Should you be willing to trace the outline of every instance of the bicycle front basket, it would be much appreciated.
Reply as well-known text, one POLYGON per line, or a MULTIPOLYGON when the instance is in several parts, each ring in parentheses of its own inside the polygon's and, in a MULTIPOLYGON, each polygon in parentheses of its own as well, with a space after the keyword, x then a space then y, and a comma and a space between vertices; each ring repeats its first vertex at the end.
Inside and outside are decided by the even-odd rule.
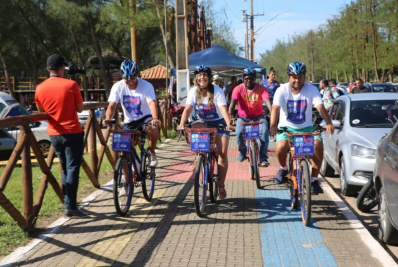
POLYGON ((188 140, 191 146, 191 151, 200 152, 208 152, 212 150, 215 144, 215 140, 217 131, 217 129, 213 128, 187 128, 186 131, 188 135, 188 140))

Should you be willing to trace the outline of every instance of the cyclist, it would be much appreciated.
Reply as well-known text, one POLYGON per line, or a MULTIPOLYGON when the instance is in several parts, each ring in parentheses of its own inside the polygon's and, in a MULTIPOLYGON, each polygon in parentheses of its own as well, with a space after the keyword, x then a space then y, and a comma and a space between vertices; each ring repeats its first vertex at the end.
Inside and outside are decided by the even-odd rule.
MULTIPOLYGON (((280 127, 287 127, 289 132, 298 133, 314 132, 314 127, 312 123, 312 105, 316 108, 322 116, 327 124, 326 131, 330 134, 334 134, 334 127, 326 110, 322 102, 322 99, 317 88, 310 84, 305 82, 306 67, 304 63, 300 62, 291 62, 287 68, 287 73, 289 82, 282 85, 275 94, 271 116, 271 122, 270 133, 277 136, 276 153, 280 166, 280 168, 275 178, 275 183, 278 184, 282 183, 284 178, 288 173, 286 161, 287 161, 287 153, 289 148, 286 133, 276 134, 280 127), (277 118, 279 114, 279 123, 277 126, 277 118)), ((313 193, 324 193, 317 179, 323 158, 323 146, 321 136, 315 136, 315 137, 315 154, 312 160, 312 176, 311 180, 312 188, 313 193)))
POLYGON ((263 113, 263 102, 265 102, 269 110, 271 110, 271 104, 269 98, 269 94, 266 88, 260 85, 255 82, 256 72, 253 68, 245 68, 243 71, 243 77, 244 83, 236 87, 232 95, 229 111, 230 116, 232 117, 236 104, 238 104, 238 113, 239 117, 236 124, 236 137, 239 153, 237 160, 241 162, 245 159, 247 151, 242 133, 244 127, 239 123, 244 122, 261 121, 263 129, 259 144, 260 146, 260 166, 267 167, 269 166, 267 153, 269 141, 268 130, 268 124, 263 113))
POLYGON ((276 80, 275 81, 276 72, 274 68, 272 67, 271 67, 268 75, 268 79, 262 81, 260 84, 266 88, 270 95, 270 100, 272 105, 273 100, 276 90, 280 87, 280 83, 276 80))
MULTIPOLYGON (((221 88, 212 84, 212 71, 210 67, 203 65, 198 65, 194 72, 198 85, 189 90, 185 108, 181 120, 179 128, 182 129, 193 109, 195 110, 196 118, 204 123, 207 127, 217 127, 221 124, 228 127, 225 128, 230 129, 232 128, 231 120, 228 115, 225 96, 221 88)), ((229 141, 229 132, 221 130, 218 130, 216 140, 216 144, 219 157, 218 163, 219 167, 219 176, 220 180, 219 199, 225 199, 227 194, 225 188, 225 180, 228 168, 228 158, 227 153, 229 141)))
POLYGON ((151 167, 157 167, 158 162, 155 150, 158 138, 158 128, 152 126, 158 126, 159 124, 157 109, 157 103, 153 86, 148 82, 137 77, 139 73, 139 69, 136 62, 130 59, 127 59, 122 62, 120 67, 122 80, 113 85, 108 100, 109 104, 106 113, 106 117, 102 124, 107 125, 113 117, 119 101, 121 102, 124 116, 124 121, 123 130, 128 130, 137 129, 137 127, 143 123, 148 123, 152 125, 151 127, 147 127, 137 130, 146 131, 150 148, 150 156, 149 158, 151 167))

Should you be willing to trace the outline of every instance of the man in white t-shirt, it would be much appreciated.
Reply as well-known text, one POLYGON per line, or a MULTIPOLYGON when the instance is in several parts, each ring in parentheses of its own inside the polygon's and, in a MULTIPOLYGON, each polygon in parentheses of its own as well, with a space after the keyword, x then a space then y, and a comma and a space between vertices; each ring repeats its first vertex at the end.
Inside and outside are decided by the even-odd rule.
MULTIPOLYGON (((334 127, 326 110, 323 105, 322 100, 317 88, 309 83, 305 83, 306 65, 301 62, 293 62, 288 65, 287 71, 289 82, 281 86, 276 92, 274 98, 271 115, 271 120, 270 135, 277 135, 276 153, 280 166, 280 168, 275 178, 275 183, 279 184, 283 182, 283 178, 288 175, 287 162, 287 154, 289 147, 286 133, 277 134, 279 128, 286 127, 290 133, 305 133, 314 131, 314 127, 312 123, 312 107, 314 106, 320 113, 327 124, 326 131, 332 135, 334 132, 334 127), (279 116, 279 124, 277 125, 278 114, 279 116)), ((312 168, 311 189, 313 193, 324 193, 319 184, 317 178, 323 158, 323 146, 321 136, 315 136, 314 156, 312 159, 312 168)))
POLYGON ((106 113, 106 118, 103 122, 103 124, 108 124, 113 117, 119 101, 121 102, 124 116, 124 121, 123 130, 131 130, 135 129, 147 132, 148 141, 150 148, 150 167, 156 167, 158 162, 155 150, 158 138, 158 128, 153 126, 158 126, 159 124, 157 109, 157 104, 153 86, 148 82, 137 77, 139 70, 137 65, 133 60, 127 59, 121 63, 121 74, 123 79, 113 85, 108 99, 109 104, 106 113), (152 125, 144 127, 142 123, 148 123, 152 125))

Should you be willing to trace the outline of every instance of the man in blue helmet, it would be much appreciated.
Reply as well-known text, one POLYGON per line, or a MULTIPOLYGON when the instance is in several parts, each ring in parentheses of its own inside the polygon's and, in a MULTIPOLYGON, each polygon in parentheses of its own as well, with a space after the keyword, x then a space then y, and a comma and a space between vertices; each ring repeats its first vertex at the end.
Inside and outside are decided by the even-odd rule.
MULTIPOLYGON (((287 73, 289 82, 282 85, 276 92, 274 98, 271 115, 270 135, 276 135, 277 140, 276 149, 276 153, 280 166, 280 168, 275 178, 275 184, 282 184, 283 178, 288 175, 287 162, 287 154, 289 147, 286 133, 277 134, 278 127, 287 127, 289 132, 294 133, 301 133, 312 132, 314 128, 312 121, 312 107, 314 106, 319 112, 327 124, 326 131, 330 134, 334 134, 334 127, 326 110, 322 102, 322 99, 317 88, 310 84, 305 82, 306 67, 304 63, 300 62, 291 62, 287 68, 287 73), (279 124, 276 122, 279 114, 279 124)), ((313 193, 324 193, 317 179, 323 158, 323 145, 321 136, 315 136, 315 145, 314 150, 315 154, 312 160, 312 176, 311 181, 313 193)))
POLYGON ((138 78, 139 70, 136 62, 127 58, 121 65, 121 74, 123 79, 113 85, 108 100, 109 104, 106 113, 106 118, 103 122, 103 124, 108 124, 113 117, 119 101, 121 102, 124 115, 124 123, 123 128, 124 130, 135 129, 143 123, 149 123, 153 126, 145 127, 141 126, 141 131, 145 130, 147 134, 150 148, 150 167, 156 167, 158 162, 155 150, 158 138, 158 128, 154 126, 158 126, 159 124, 157 109, 157 103, 154 89, 152 84, 142 79, 138 78))
POLYGON ((252 68, 245 68, 243 72, 243 84, 237 86, 232 93, 231 102, 229 109, 229 113, 232 119, 236 104, 238 104, 238 113, 239 117, 236 124, 236 137, 239 153, 237 160, 241 163, 246 157, 247 151, 242 133, 243 127, 240 123, 245 122, 262 121, 262 133, 259 144, 260 146, 260 166, 264 167, 268 167, 269 165, 267 153, 269 141, 268 128, 268 124, 263 113, 263 101, 267 104, 269 110, 271 110, 270 96, 266 88, 260 85, 255 82, 256 76, 256 71, 252 68))

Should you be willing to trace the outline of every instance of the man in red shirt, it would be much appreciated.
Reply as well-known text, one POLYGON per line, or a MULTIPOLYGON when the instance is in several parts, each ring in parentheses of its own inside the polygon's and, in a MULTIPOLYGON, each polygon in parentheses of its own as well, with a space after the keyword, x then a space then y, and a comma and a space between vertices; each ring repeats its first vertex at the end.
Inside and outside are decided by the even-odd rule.
POLYGON ((47 132, 49 134, 51 142, 62 166, 62 180, 65 210, 65 216, 70 217, 83 217, 87 215, 77 208, 77 194, 79 179, 79 174, 83 153, 83 131, 80 125, 77 114, 83 111, 83 101, 81 96, 80 89, 76 82, 63 78, 65 71, 66 62, 64 57, 54 54, 47 58, 47 69, 51 77, 37 86, 35 94, 35 101, 39 112, 46 112, 49 116, 47 132))
POLYGON ((236 104, 238 104, 238 113, 239 117, 236 124, 236 137, 239 153, 237 160, 241 162, 245 159, 247 153, 245 143, 242 135, 243 127, 240 123, 245 122, 262 121, 262 133, 259 141, 260 153, 260 166, 267 167, 269 166, 267 153, 269 142, 268 125, 263 113, 263 102, 265 102, 269 110, 271 110, 270 96, 266 88, 260 85, 255 82, 256 72, 253 68, 246 68, 243 72, 243 84, 238 85, 233 91, 229 111, 230 116, 232 117, 236 104))

